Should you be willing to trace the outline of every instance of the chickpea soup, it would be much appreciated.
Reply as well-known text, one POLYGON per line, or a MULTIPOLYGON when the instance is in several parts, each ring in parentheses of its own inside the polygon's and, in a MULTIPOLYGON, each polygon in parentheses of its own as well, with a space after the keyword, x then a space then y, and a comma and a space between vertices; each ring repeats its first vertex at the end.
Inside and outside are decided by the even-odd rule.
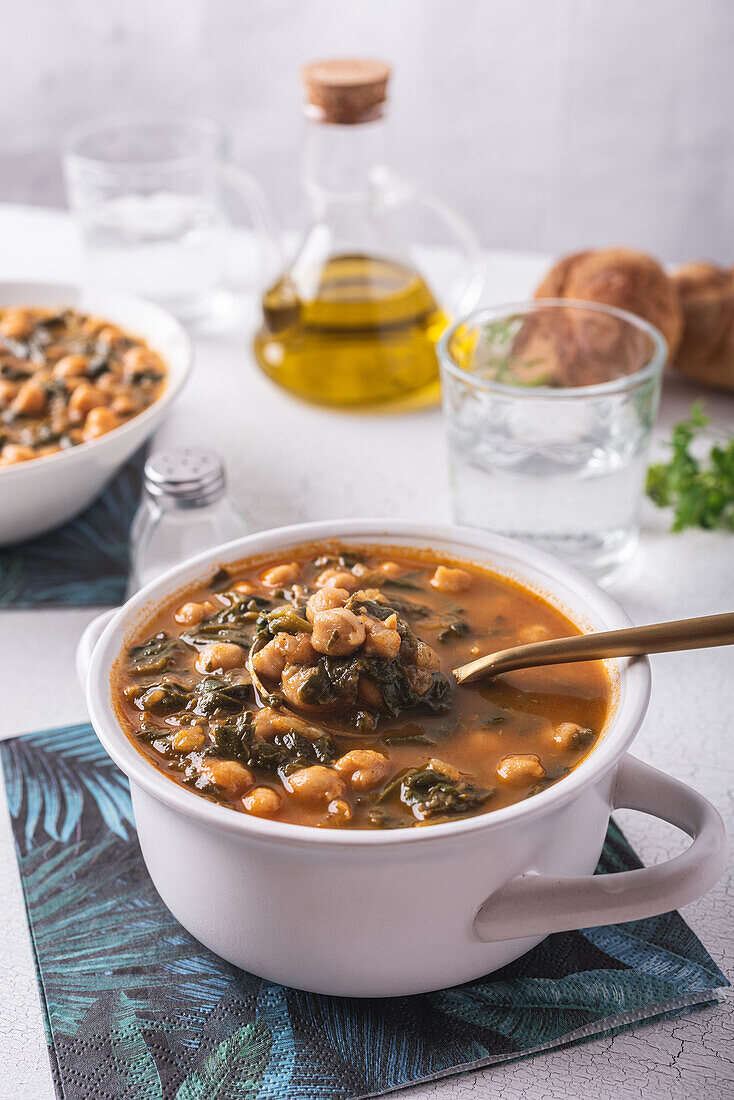
POLYGON ((456 686, 450 670, 485 652, 529 641, 578 633, 578 628, 539 596, 491 572, 427 552, 372 546, 357 549, 330 543, 291 550, 287 555, 228 566, 157 612, 118 658, 113 673, 113 693, 119 718, 131 739, 156 768, 175 781, 238 812, 303 825, 359 829, 422 826, 489 811, 521 801, 563 778, 590 752, 604 724, 612 690, 600 661, 527 670, 463 687, 456 686))
POLYGON ((166 368, 160 356, 143 341, 108 322, 70 308, 52 309, 11 307, 0 309, 0 468, 58 452, 102 436, 142 412, 160 396, 165 384, 166 368))

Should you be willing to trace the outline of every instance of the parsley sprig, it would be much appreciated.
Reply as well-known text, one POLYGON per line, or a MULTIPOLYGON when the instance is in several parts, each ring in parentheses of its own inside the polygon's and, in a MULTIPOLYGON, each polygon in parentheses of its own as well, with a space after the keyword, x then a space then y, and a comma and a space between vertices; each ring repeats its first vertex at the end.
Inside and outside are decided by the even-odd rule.
POLYGON ((697 401, 691 408, 689 418, 674 427, 670 444, 671 456, 669 462, 654 464, 648 469, 646 493, 658 507, 672 507, 675 512, 671 530, 679 531, 689 527, 734 531, 734 435, 723 445, 713 444, 707 457, 699 461, 691 452, 691 445, 710 422, 710 418, 704 414, 702 401, 697 401))

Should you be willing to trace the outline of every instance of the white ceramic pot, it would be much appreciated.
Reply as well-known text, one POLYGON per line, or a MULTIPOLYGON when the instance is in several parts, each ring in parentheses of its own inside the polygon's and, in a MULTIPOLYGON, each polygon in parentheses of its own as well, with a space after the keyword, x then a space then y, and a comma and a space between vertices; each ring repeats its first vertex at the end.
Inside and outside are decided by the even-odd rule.
POLYGON ((71 306, 113 322, 144 340, 161 355, 168 367, 168 381, 161 397, 140 414, 106 435, 61 452, 15 465, 0 468, 0 547, 36 536, 65 522, 90 505, 117 471, 159 426, 184 383, 190 368, 192 357, 191 343, 185 331, 176 319, 158 306, 135 297, 104 290, 83 290, 69 285, 38 283, 0 283, 0 308, 18 305, 37 307, 71 306))
POLYGON ((110 667, 151 605, 225 564, 264 551, 288 555, 290 546, 331 537, 355 543, 426 546, 491 567, 541 593, 586 630, 628 626, 626 614, 596 586, 548 556, 517 543, 475 530, 374 520, 350 520, 282 528, 247 536, 175 568, 90 628, 80 647, 80 664, 87 667, 87 703, 96 732, 111 757, 129 777, 140 844, 154 884, 171 912, 201 942, 234 964, 276 982, 321 993, 366 997, 414 994, 475 979, 517 958, 553 931, 642 918, 690 902, 711 887, 725 867, 726 840, 722 820, 710 804, 691 789, 625 754, 645 715, 651 686, 647 660, 609 662, 615 695, 611 716, 594 751, 564 780, 526 801, 475 817, 413 830, 379 831, 324 830, 248 817, 206 800, 166 778, 141 755, 118 725, 111 704, 110 667), (661 866, 593 878, 612 808, 635 808, 674 823, 695 839, 685 852, 661 866))

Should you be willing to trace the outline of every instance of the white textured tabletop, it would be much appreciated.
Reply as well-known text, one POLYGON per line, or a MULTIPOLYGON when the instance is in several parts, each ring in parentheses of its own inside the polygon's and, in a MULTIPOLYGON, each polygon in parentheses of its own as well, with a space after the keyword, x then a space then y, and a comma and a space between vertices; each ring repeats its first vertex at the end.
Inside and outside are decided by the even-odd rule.
MULTIPOLYGON (((435 410, 397 416, 338 415, 305 406, 284 396, 259 375, 249 354, 246 315, 237 334, 198 340, 194 377, 159 435, 161 442, 180 444, 193 441, 216 446, 227 458, 233 492, 255 528, 335 516, 388 515, 419 519, 450 518, 440 414, 435 410)), ((402 1092, 406 1100, 549 1100, 575 1097, 715 1100, 734 1096, 734 1015, 730 999, 712 1008, 522 1061, 462 1075, 402 1092)), ((734 822, 732 708, 734 650, 717 650, 653 657, 653 696, 650 712, 634 748, 637 755, 700 789, 734 822)), ((76 641, 94 611, 73 610, 9 610, 0 613, 0 737, 82 720, 86 713, 73 666, 76 641), (44 692, 35 691, 39 658, 44 671, 44 692)), ((697 531, 669 535, 666 517, 645 506, 642 544, 631 571, 611 590, 637 623, 709 613, 734 607, 734 536, 697 531)), ((51 1100, 54 1096, 28 935, 3 792, 0 788, 0 891, 3 925, 0 942, 0 1100, 51 1100)), ((0 205, 0 278, 74 279, 80 271, 75 236, 63 213, 0 205)), ((730 978, 734 970, 734 930, 731 877, 725 877, 710 894, 684 910, 685 917, 730 978)), ((495 253, 488 256, 487 302, 514 301, 528 295, 548 259, 541 256, 495 253)), ((680 834, 655 820, 626 812, 621 822, 645 863, 666 858, 681 845, 680 834)), ((684 415, 697 391, 675 381, 667 384, 657 433, 660 438, 684 415)), ((734 398, 710 394, 706 408, 724 426, 734 425, 734 398)))

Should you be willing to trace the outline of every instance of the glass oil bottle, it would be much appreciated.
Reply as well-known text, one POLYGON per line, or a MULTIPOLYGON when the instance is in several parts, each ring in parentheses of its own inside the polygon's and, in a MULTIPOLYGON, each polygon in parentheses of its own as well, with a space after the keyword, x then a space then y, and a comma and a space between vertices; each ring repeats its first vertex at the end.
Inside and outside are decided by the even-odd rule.
MULTIPOLYGON (((307 98, 308 135, 302 179, 311 210, 311 221, 293 262, 262 297, 262 323, 253 344, 257 361, 271 379, 303 398, 326 405, 359 407, 398 400, 434 384, 437 378, 436 343, 449 319, 410 259, 410 250, 396 232, 395 213, 403 202, 417 200, 440 206, 439 216, 459 225, 463 248, 470 252, 476 242, 458 216, 426 193, 394 181, 385 167, 384 140, 385 99, 390 70, 382 61, 328 61, 307 66, 303 72, 307 98)), ((476 256, 471 257, 473 292, 476 288, 476 256)))

